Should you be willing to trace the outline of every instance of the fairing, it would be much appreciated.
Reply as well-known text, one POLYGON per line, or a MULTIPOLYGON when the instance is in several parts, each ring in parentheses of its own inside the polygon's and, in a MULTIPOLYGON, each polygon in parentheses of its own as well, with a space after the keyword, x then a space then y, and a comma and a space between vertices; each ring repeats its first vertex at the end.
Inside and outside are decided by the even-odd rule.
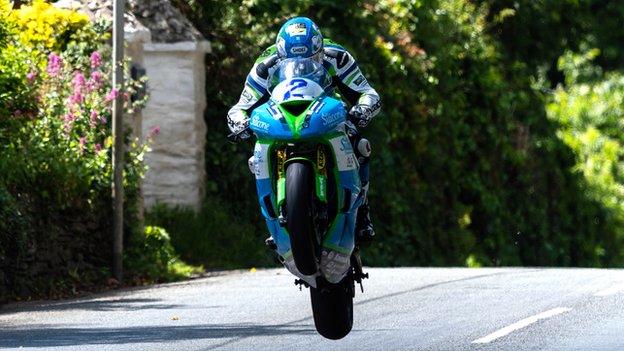
MULTIPOLYGON (((329 174, 322 175, 317 167, 317 160, 311 157, 305 160, 314 165, 317 181, 323 177, 333 177, 336 183, 338 211, 323 238, 321 256, 319 266, 320 272, 329 282, 338 283, 347 273, 350 266, 350 256, 354 248, 354 231, 357 209, 362 201, 358 162, 348 138, 344 131, 346 112, 343 103, 324 90, 314 87, 315 93, 309 94, 312 90, 301 92, 296 89, 290 90, 291 98, 284 98, 284 89, 278 90, 280 86, 289 86, 289 79, 301 79, 295 75, 278 82, 274 88, 283 96, 270 100, 253 111, 249 126, 259 139, 255 146, 252 168, 255 175, 259 203, 269 231, 277 246, 277 252, 283 258, 286 268, 312 285, 316 286, 315 276, 304 276, 297 271, 292 256, 289 236, 285 228, 278 223, 279 205, 278 201, 280 189, 278 177, 275 171, 276 150, 285 145, 295 145, 302 142, 311 142, 326 146, 331 152, 334 168, 329 174), (290 103, 307 104, 306 108, 298 115, 292 115, 286 105, 290 103)), ((320 187, 317 183, 317 193, 320 187)))

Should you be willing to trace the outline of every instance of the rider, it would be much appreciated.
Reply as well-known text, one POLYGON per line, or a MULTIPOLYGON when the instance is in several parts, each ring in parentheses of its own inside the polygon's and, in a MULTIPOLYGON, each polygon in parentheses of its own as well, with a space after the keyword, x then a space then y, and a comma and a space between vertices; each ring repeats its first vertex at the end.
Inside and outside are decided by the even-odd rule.
POLYGON ((249 125, 249 116, 252 110, 267 101, 269 97, 268 86, 268 79, 278 61, 282 59, 295 57, 310 58, 322 64, 332 77, 331 86, 338 89, 341 95, 352 106, 349 111, 349 120, 346 124, 346 130, 353 144, 360 166, 360 176, 365 197, 365 201, 359 208, 356 223, 356 242, 363 243, 373 241, 374 231, 369 215, 369 205, 367 195, 369 184, 369 173, 370 145, 368 141, 360 136, 354 124, 362 128, 366 127, 380 110, 380 98, 376 91, 370 86, 351 54, 341 46, 328 39, 323 38, 317 25, 307 17, 295 17, 284 23, 277 36, 276 44, 266 49, 256 61, 247 77, 246 82, 238 103, 229 110, 227 118, 230 130, 242 139, 250 138, 249 125))

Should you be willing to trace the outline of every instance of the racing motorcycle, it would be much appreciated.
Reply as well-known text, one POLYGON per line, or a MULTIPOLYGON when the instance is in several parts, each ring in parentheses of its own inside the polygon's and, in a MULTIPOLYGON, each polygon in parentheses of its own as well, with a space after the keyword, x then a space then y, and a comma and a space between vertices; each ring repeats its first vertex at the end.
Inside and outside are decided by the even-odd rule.
POLYGON ((249 168, 255 176, 259 203, 270 234, 267 245, 274 250, 285 267, 298 278, 295 283, 309 288, 315 327, 322 336, 331 339, 341 339, 350 332, 353 322, 353 302, 356 281, 362 287, 362 279, 369 277, 363 271, 358 248, 353 241, 358 207, 364 202, 359 173, 359 164, 349 139, 345 104, 329 89, 331 80, 325 68, 314 60, 296 58, 279 61, 269 79, 270 100, 252 111, 248 130, 227 136, 232 142, 241 141, 240 133, 253 133, 257 138, 253 155, 249 160, 249 168))

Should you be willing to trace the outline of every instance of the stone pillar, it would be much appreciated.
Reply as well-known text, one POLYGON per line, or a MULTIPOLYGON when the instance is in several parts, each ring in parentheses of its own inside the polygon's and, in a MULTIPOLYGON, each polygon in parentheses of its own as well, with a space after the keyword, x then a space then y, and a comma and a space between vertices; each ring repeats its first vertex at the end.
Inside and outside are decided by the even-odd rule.
MULTIPOLYGON (((150 34, 148 30, 139 31, 126 29, 125 30, 126 43, 125 50, 125 56, 130 58, 131 67, 140 68, 144 68, 144 57, 143 46, 150 41, 150 34)), ((124 116, 125 124, 132 129, 133 136, 142 139, 142 111, 138 110, 132 116, 124 116)))
MULTIPOLYGON (((142 26, 125 25, 124 34, 126 43, 125 48, 125 57, 130 59, 131 66, 138 68, 144 68, 143 51, 144 44, 151 41, 151 35, 148 29, 142 26)), ((138 138, 136 139, 142 140, 142 110, 136 110, 132 115, 123 114, 124 126, 131 128, 133 139, 138 138)), ((144 223, 144 202, 142 190, 137 199, 137 204, 138 212, 137 214, 140 227, 143 227, 144 223)), ((139 185, 139 189, 142 189, 142 180, 139 185)))
POLYGON ((146 138, 154 127, 159 127, 160 131, 151 145, 151 152, 147 153, 145 159, 148 169, 143 185, 143 196, 147 209, 159 202, 175 205, 190 206, 196 210, 200 208, 203 196, 205 179, 204 152, 206 126, 203 115, 206 104, 204 55, 211 49, 208 41, 190 42, 171 43, 148 43, 144 45, 143 61, 148 79, 148 92, 150 96, 147 106, 143 109, 142 134, 146 138))

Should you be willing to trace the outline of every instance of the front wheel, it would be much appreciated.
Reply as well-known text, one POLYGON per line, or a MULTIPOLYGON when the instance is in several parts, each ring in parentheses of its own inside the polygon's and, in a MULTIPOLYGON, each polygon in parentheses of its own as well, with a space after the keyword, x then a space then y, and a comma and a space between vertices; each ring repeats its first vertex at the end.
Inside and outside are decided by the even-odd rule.
POLYGON ((310 164, 303 162, 294 162, 287 165, 286 170, 286 208, 287 222, 286 226, 290 238, 292 254, 296 266, 299 272, 304 275, 315 275, 318 269, 315 251, 315 232, 313 228, 313 210, 312 210, 314 182, 314 174, 310 164))
POLYGON ((343 338, 351 331, 353 323, 353 283, 350 277, 346 276, 342 281, 336 284, 332 284, 323 280, 322 284, 317 283, 317 288, 310 287, 310 294, 315 326, 319 334, 329 339, 336 340, 343 338))

